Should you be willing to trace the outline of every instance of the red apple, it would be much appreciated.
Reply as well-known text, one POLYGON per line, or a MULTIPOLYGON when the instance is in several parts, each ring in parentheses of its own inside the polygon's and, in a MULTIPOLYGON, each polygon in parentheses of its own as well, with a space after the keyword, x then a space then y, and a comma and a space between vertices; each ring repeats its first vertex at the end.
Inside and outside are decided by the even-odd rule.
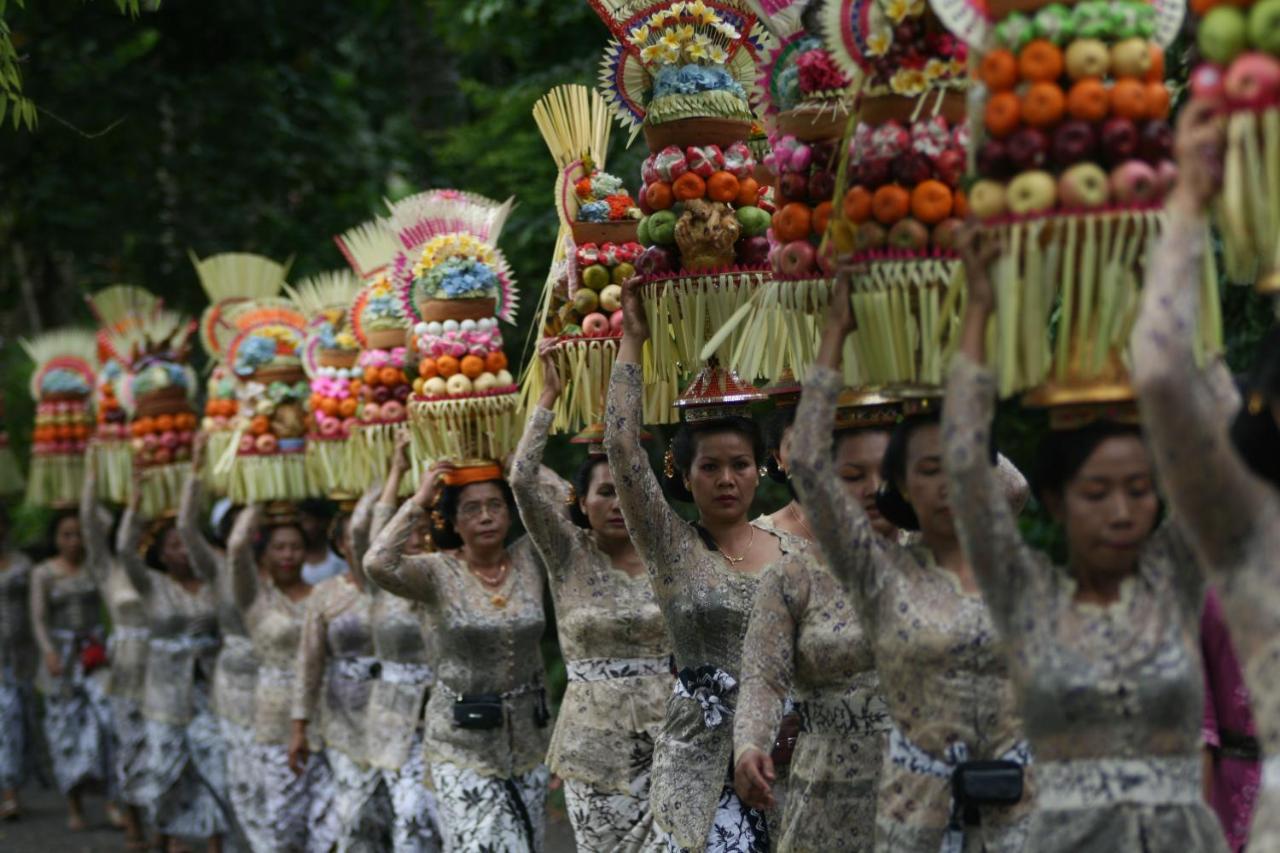
POLYGON ((806 275, 813 271, 815 260, 815 249, 807 240, 797 240, 788 243, 779 251, 777 258, 780 273, 792 277, 798 277, 806 275))
POLYGON ((1216 102, 1222 100, 1224 96, 1224 83, 1222 71, 1218 66, 1210 63, 1203 63, 1194 70, 1190 77, 1190 86, 1192 97, 1201 100, 1216 102))
POLYGON ((1142 125, 1139 136, 1139 154, 1143 160, 1153 165, 1172 156, 1174 139, 1172 128, 1166 120, 1151 120, 1142 125))
POLYGON ((966 167, 966 158, 963 150, 956 148, 945 148, 935 159, 934 166, 940 180, 941 180, 953 189, 959 186, 966 167))
POLYGON ((825 169, 819 169, 810 175, 808 185, 808 197, 811 203, 816 204, 831 200, 834 194, 836 181, 834 173, 825 169))
POLYGON ((996 138, 989 138, 983 142, 977 153, 976 165, 978 173, 983 177, 998 178, 1004 178, 1009 176, 1012 170, 1008 157, 1008 148, 1004 141, 996 138))
POLYGON ((779 179, 779 191, 782 197, 789 201, 805 201, 808 195, 808 181, 805 175, 795 172, 784 172, 779 179))
POLYGON ((1109 165, 1115 166, 1133 158, 1137 155, 1139 144, 1139 136, 1136 124, 1130 119, 1116 116, 1109 119, 1102 125, 1100 142, 1103 155, 1109 165))
POLYGON ((1274 102, 1280 95, 1280 60, 1261 52, 1249 52, 1236 58, 1227 71, 1223 83, 1223 90, 1230 105, 1237 108, 1259 107, 1274 102))
POLYGON ((1023 127, 1009 137, 1007 143, 1009 161, 1015 170, 1022 172, 1040 169, 1047 163, 1050 144, 1047 134, 1037 128, 1023 127))
POLYGON ((1129 160, 1113 170, 1111 177, 1111 186, 1113 198, 1120 204, 1139 204, 1152 203, 1159 200, 1161 191, 1160 182, 1154 169, 1146 163, 1139 160, 1129 160))
POLYGON ((1160 185, 1162 195, 1166 194, 1172 190, 1177 178, 1177 167, 1174 161, 1165 159, 1156 166, 1157 178, 1160 185))
POLYGON ((613 334, 621 334, 622 332, 624 314, 622 309, 617 309, 610 315, 610 328, 613 334))
POLYGON ((889 183, 892 177, 892 160, 884 158, 869 158, 860 162, 857 167, 857 183, 865 186, 872 190, 889 183))
POLYGON ((864 222, 858 228, 856 234, 856 247, 859 251, 883 248, 887 238, 887 233, 883 227, 875 222, 864 222))
POLYGON ((770 243, 767 237, 763 235, 759 235, 741 239, 735 246, 738 264, 749 267, 763 267, 769 264, 770 243))
POLYGON ((896 181, 908 187, 912 187, 930 178, 932 174, 932 166, 927 156, 921 153, 907 150, 893 159, 892 174, 896 181))
POLYGON ((956 237, 963 225, 963 220, 953 217, 944 220, 933 226, 930 236, 930 243, 937 248, 947 250, 954 250, 956 246, 956 237))
POLYGON ((887 245, 892 248, 916 251, 924 249, 927 245, 929 240, 929 231, 927 227, 917 220, 908 217, 898 222, 891 228, 887 237, 887 245))
POLYGON ((1065 168, 1092 158, 1096 152, 1098 136, 1092 123, 1080 120, 1070 120, 1063 123, 1054 131, 1052 146, 1053 161, 1058 167, 1065 168))
POLYGON ((644 276, 657 276, 667 274, 675 270, 677 266, 672 252, 667 248, 660 246, 647 247, 637 260, 636 265, 637 271, 644 276))
POLYGON ((598 337, 608 335, 610 328, 610 321, 604 314, 597 312, 593 312, 585 317, 581 324, 584 334, 588 337, 598 337))

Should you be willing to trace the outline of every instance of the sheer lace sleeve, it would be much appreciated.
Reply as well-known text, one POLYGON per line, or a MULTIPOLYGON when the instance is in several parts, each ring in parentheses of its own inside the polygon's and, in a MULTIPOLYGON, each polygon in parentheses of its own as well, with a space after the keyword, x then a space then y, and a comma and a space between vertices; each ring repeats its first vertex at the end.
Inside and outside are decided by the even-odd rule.
POLYGON ((244 509, 237 518, 229 538, 227 563, 231 574, 231 591, 237 607, 243 612, 249 610, 258 594, 258 566, 253 547, 252 538, 261 514, 260 508, 254 505, 244 509))
POLYGON ((1131 337, 1133 375, 1144 426, 1168 500, 1201 554, 1215 568, 1235 565, 1254 532, 1269 523, 1267 515, 1277 509, 1265 484, 1248 470, 1231 445, 1227 430, 1232 412, 1222 407, 1229 397, 1218 390, 1212 379, 1196 367, 1192 340, 1196 333, 1205 246, 1204 221, 1172 213, 1162 240, 1147 271, 1140 313, 1131 337))
POLYGON ((144 522, 137 510, 131 507, 126 509, 120 523, 117 535, 116 551, 121 565, 131 585, 144 600, 149 596, 152 588, 152 581, 146 564, 140 552, 141 539, 144 522))
POLYGON ((33 570, 29 587, 30 615, 33 636, 42 654, 47 655, 55 651, 49 631, 48 616, 49 585, 52 581, 47 563, 42 563, 33 570))
POLYGON ((436 594, 435 574, 437 554, 408 556, 403 553, 405 543, 413 531, 425 517, 425 511, 413 500, 407 500, 387 525, 375 537, 365 558, 364 568, 370 580, 386 591, 404 598, 428 602, 434 601, 436 594))
POLYGON ((704 547, 691 527, 672 510, 653 471, 640 439, 642 420, 643 390, 641 365, 634 363, 615 362, 611 378, 606 415, 605 444, 610 465, 618 491, 620 507, 631 538, 655 582, 655 594, 669 599, 684 588, 682 568, 687 567, 696 549, 704 547))
POLYGON ((295 662, 295 676, 292 683, 291 704, 291 719, 308 721, 315 719, 316 708, 320 694, 326 656, 325 638, 326 630, 324 615, 324 594, 318 589, 308 597, 305 605, 303 622, 295 662))
POLYGON ((79 517, 85 554, 85 565, 98 588, 104 590, 110 567, 111 557, 109 534, 111 522, 110 515, 99 503, 96 496, 96 477, 91 459, 84 476, 79 507, 79 517))
POLYGON ((543 473, 542 458, 554 413, 539 406, 534 408, 513 458, 510 476, 510 482, 524 527, 542 555, 544 563, 551 572, 560 573, 568 566, 581 529, 566 516, 564 498, 555 499, 560 490, 550 487, 543 473))
POLYGON ((179 535, 187 551, 194 573, 207 582, 215 583, 221 557, 203 534, 199 515, 202 504, 201 482, 199 476, 193 471, 187 475, 182 491, 176 524, 179 535))
POLYGON ((368 581, 364 574, 363 561, 371 542, 371 528, 374 512, 374 507, 380 495, 382 484, 375 481, 366 490, 354 507, 348 522, 353 553, 350 569, 361 582, 368 581))
POLYGON ((833 429, 837 399, 842 385, 842 375, 824 366, 814 366, 806 380, 794 423, 791 441, 790 476, 802 500, 810 526, 833 574, 840 582, 866 620, 873 623, 876 617, 870 601, 880 586, 887 545, 876 534, 861 504, 850 496, 835 473, 832 459, 833 429))
POLYGON ((748 750, 754 748, 766 754, 771 752, 783 713, 785 700, 790 695, 795 667, 795 643, 799 617, 808 601, 809 585, 806 573, 794 570, 793 561, 804 558, 794 557, 774 564, 761 580, 745 636, 742 656, 743 674, 734 726, 734 763, 748 750))
POLYGON ((998 627, 1007 634, 1016 623, 1015 612, 1028 597, 1040 577, 1042 562, 1022 539, 1011 504, 1008 481, 990 461, 991 427, 994 414, 995 382, 992 372, 974 363, 961 352, 954 355, 947 386, 942 422, 944 466, 951 492, 950 505, 955 508, 958 534, 967 558, 983 592, 988 607, 998 627))

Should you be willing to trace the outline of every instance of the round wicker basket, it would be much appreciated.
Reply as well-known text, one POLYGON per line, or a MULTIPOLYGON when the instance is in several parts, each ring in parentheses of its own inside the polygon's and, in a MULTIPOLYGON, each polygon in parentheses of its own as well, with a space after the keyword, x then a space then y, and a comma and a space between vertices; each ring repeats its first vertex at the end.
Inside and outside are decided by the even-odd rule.
POLYGON ((437 299, 425 299, 419 302, 419 309, 423 320, 429 322, 476 320, 493 317, 496 309, 496 298, 474 298, 445 300, 437 299))

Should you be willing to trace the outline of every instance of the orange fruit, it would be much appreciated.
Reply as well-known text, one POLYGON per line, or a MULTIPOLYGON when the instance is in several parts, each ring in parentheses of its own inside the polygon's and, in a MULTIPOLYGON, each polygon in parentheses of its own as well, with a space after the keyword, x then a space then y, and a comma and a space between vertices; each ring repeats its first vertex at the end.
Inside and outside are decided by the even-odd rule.
POLYGON ((1098 79, 1090 78, 1081 80, 1073 84, 1067 95, 1066 108, 1071 117, 1080 120, 1095 122, 1105 119, 1109 109, 1110 93, 1106 86, 1098 79))
POLYGON ((1027 90, 1021 105, 1021 116, 1028 125, 1039 128, 1048 128, 1060 121, 1066 109, 1066 98, 1061 88, 1053 82, 1035 82, 1027 90))
POLYGON ((706 183, 700 176, 692 172, 686 172, 673 183, 672 188, 675 199, 679 201, 687 201, 704 197, 706 193, 706 183))
POLYGON ((831 201, 824 201, 819 204, 813 209, 811 219, 811 225, 813 234, 821 237, 825 233, 831 217, 833 209, 833 205, 831 201))
POLYGON ((1149 119, 1166 119, 1170 113, 1171 99, 1169 91, 1163 80, 1145 82, 1145 116, 1149 119))
POLYGON ((393 386, 401 384, 404 380, 404 374, 402 370, 398 368, 388 366, 380 369, 379 374, 379 378, 382 385, 389 386, 393 386))
POLYGON ((675 203, 671 185, 665 182, 656 182, 645 186, 644 191, 646 204, 654 211, 668 209, 675 203))
POLYGON ((341 400, 338 406, 338 414, 344 419, 355 415, 358 403, 354 397, 348 397, 341 400))
POLYGON ((333 416, 337 414, 339 406, 338 402, 335 398, 327 397, 322 400, 321 409, 326 415, 333 416))
POLYGON ((941 181, 929 179, 920 183, 911 191, 910 202, 911 215, 922 222, 929 225, 935 224, 950 216, 953 208, 953 197, 950 188, 941 181))
POLYGON ((906 217, 910 209, 910 193, 902 187, 895 184, 889 184, 876 189, 872 199, 872 211, 876 220, 883 224, 888 225, 895 223, 906 217))
POLYGON ((716 202, 731 203, 737 199, 740 188, 738 178, 728 171, 719 171, 712 174, 706 181, 706 191, 707 197, 716 202))
POLYGON ((1004 49, 996 49, 986 54, 982 59, 979 69, 979 77, 992 92, 1004 91, 1012 89, 1017 85, 1019 73, 1018 60, 1011 51, 1004 49))
POLYGON ((462 358, 460 364, 460 369, 463 375, 470 379, 477 379, 484 371, 485 360, 475 355, 467 355, 462 358))
POLYGON ((967 217, 969 210, 967 202, 967 196, 963 190, 958 189, 954 192, 953 201, 953 215, 962 219, 967 217))
POLYGON ((1161 46, 1153 41, 1149 45, 1151 60, 1150 66, 1145 76, 1145 80, 1149 82, 1160 81, 1164 79, 1165 61, 1164 52, 1161 46))
POLYGON ((842 205, 842 211, 845 219, 851 222, 860 224, 870 219, 872 215, 872 194, 865 186, 857 185, 849 189, 845 194, 842 205))
POLYGON ((419 362, 418 369, 418 373, 421 378, 434 378, 438 373, 436 364, 434 360, 430 358, 424 358, 419 362))
POLYGON ((738 195, 734 202, 736 206, 741 207, 758 205, 760 187, 758 182, 754 177, 739 178, 739 190, 738 195))
POLYGON ((439 375, 440 376, 447 379, 459 372, 459 363, 456 357, 448 355, 442 355, 436 359, 436 363, 439 375))
POLYGON ((154 422, 153 429, 157 432, 167 432, 174 429, 174 419, 172 415, 165 414, 154 417, 154 422))
POLYGON ((1013 91, 1007 91, 994 94, 988 100, 984 113, 984 122, 987 129, 993 136, 1002 137, 1009 135, 1017 128, 1021 117, 1021 101, 1013 91))
POLYGON ((1064 69, 1064 62, 1062 50, 1046 39, 1034 39, 1024 46, 1018 56, 1018 69, 1021 77, 1025 80, 1033 82, 1053 82, 1062 76, 1064 69))
POLYGON ((784 243, 806 239, 810 233, 812 221, 812 214, 810 208, 802 202, 790 202, 782 207, 774 214, 772 222, 775 234, 778 240, 784 243))
POLYGON ((364 374, 364 383, 370 385, 375 385, 379 384, 379 368, 373 366, 365 367, 364 374))
POLYGON ((496 373, 504 369, 508 366, 508 360, 504 352, 500 350, 489 352, 485 359, 485 367, 490 372, 496 373))
POLYGON ((270 425, 269 419, 264 415, 258 415, 253 418, 250 423, 249 430, 253 435, 261 435, 268 432, 270 425))
POLYGON ((1145 116, 1147 111, 1147 97, 1146 84, 1136 79, 1129 78, 1118 80, 1113 84, 1110 94, 1111 110, 1114 115, 1135 120, 1139 120, 1145 116))

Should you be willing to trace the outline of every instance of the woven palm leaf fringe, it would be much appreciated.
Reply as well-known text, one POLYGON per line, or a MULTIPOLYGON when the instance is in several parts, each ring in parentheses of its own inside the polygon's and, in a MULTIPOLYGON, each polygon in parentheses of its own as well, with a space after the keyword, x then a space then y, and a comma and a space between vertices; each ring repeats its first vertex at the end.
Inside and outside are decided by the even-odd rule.
POLYGON ((165 465, 151 466, 143 469, 140 480, 141 491, 139 509, 142 516, 146 518, 156 518, 168 512, 176 512, 181 498, 182 488, 190 468, 187 463, 177 462, 165 465))
MULTIPOLYGON (((757 289, 749 308, 731 318, 731 323, 742 317, 740 330, 728 364, 747 380, 776 380, 788 370, 800 380, 815 358, 821 330, 821 319, 829 302, 832 281, 825 279, 770 280, 757 289)), ((708 347, 717 342, 713 340, 702 351, 709 356, 708 347)))
POLYGON ((229 468, 219 468, 219 461, 225 457, 235 441, 239 441, 235 429, 222 429, 208 432, 204 467, 201 474, 203 483, 210 493, 217 496, 226 496, 229 489, 229 468))
POLYGON ((25 490, 26 482, 15 454, 7 444, 0 444, 0 496, 7 496, 20 494, 25 490))
MULTIPOLYGON (((353 451, 356 461, 356 470, 350 481, 360 493, 376 482, 384 481, 389 472, 394 452, 396 436, 400 429, 408 425, 407 419, 393 423, 371 423, 358 425, 352 437, 353 451)), ((402 479, 400 491, 401 497, 412 492, 406 492, 407 486, 402 479)))
POLYGON ((348 438, 326 438, 308 437, 305 454, 309 480, 326 496, 353 496, 361 494, 368 485, 368 467, 363 464, 364 456, 354 437, 348 438))
POLYGON ((304 451, 287 453, 236 456, 230 472, 228 496, 236 505, 272 501, 301 501, 317 493, 309 481, 304 451))
MULTIPOLYGON (((603 421, 609 384, 619 345, 618 339, 569 339, 559 343, 554 350, 558 370, 565 385, 556 407, 553 429, 561 433, 577 433, 587 426, 603 421)), ((678 388, 671 382, 649 381, 647 377, 644 389, 644 423, 654 424, 673 423, 679 418, 672 404, 678 393, 678 388)))
MULTIPOLYGON (((763 272, 725 272, 689 275, 681 278, 648 282, 643 287, 644 303, 651 333, 645 366, 646 375, 656 377, 662 381, 674 381, 697 372, 701 363, 704 345, 741 309, 745 307, 769 276, 763 272)), ((740 327, 726 336, 714 354, 727 364, 743 332, 740 327)))
POLYGON ((429 401, 411 401, 409 405, 410 420, 412 425, 414 455, 428 460, 501 460, 514 450, 522 425, 518 394, 512 393, 483 397, 429 401))
POLYGON ((35 506, 58 508, 77 506, 85 472, 84 456, 77 454, 33 456, 27 482, 26 502, 35 506))
POLYGON ((1233 113, 1228 122, 1228 141, 1225 156, 1223 190, 1215 211, 1223 235, 1224 255, 1228 277, 1234 281, 1257 281, 1259 288, 1274 292, 1280 288, 1280 206, 1280 107, 1273 106, 1259 112, 1245 111, 1233 113))
POLYGON ((942 385, 946 361, 955 342, 964 283, 959 261, 929 259, 925 260, 890 260, 869 262, 859 269, 852 279, 851 300, 858 331, 854 344, 859 363, 863 366, 863 383, 878 387, 936 387, 942 385))
POLYGON ((92 458, 94 467, 96 495, 99 500, 111 504, 122 505, 127 502, 131 488, 133 456, 129 440, 114 439, 104 440, 94 439, 92 458))

